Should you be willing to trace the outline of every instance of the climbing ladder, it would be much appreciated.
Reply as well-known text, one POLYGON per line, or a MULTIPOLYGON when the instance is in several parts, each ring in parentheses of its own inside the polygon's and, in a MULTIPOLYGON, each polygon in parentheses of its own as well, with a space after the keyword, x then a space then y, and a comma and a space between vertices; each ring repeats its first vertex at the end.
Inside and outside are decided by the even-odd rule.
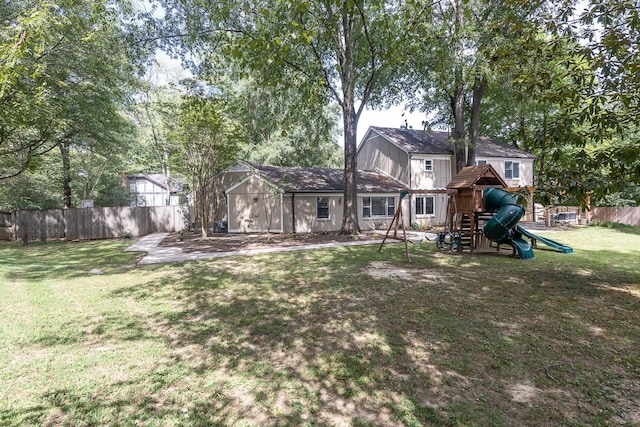
POLYGON ((449 221, 448 225, 450 231, 461 233, 461 243, 462 247, 468 249, 472 252, 485 244, 483 233, 483 225, 493 217, 493 213, 489 212, 456 212, 455 200, 450 199, 447 208, 449 221))

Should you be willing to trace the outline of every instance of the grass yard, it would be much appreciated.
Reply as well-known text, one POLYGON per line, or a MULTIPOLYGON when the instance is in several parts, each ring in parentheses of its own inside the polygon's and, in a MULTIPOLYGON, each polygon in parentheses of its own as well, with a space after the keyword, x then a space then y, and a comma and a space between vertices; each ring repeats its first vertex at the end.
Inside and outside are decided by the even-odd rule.
POLYGON ((535 261, 521 261, 503 254, 463 255, 438 252, 433 242, 410 246, 414 262, 407 265, 402 244, 386 245, 380 253, 372 246, 223 259, 179 264, 135 267, 137 254, 121 252, 131 241, 0 245, 0 425, 150 425, 396 425, 505 426, 528 425, 640 425, 640 235, 637 228, 588 228, 550 234, 551 238, 574 246, 575 254, 568 255, 537 249, 535 261))

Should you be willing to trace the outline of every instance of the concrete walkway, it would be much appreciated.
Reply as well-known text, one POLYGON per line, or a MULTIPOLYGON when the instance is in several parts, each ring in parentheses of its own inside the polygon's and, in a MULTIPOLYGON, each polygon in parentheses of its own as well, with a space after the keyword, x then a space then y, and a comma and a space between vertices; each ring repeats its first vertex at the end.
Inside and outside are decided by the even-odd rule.
POLYGON ((383 239, 365 240, 360 240, 349 242, 337 242, 321 244, 314 244, 286 247, 276 247, 225 252, 197 253, 183 253, 181 248, 171 247, 160 247, 159 244, 169 233, 155 233, 143 237, 134 244, 123 251, 128 252, 146 252, 146 254, 137 264, 153 264, 188 261, 216 258, 235 256, 243 256, 270 253, 283 252, 290 252, 306 250, 353 246, 380 244, 383 239))

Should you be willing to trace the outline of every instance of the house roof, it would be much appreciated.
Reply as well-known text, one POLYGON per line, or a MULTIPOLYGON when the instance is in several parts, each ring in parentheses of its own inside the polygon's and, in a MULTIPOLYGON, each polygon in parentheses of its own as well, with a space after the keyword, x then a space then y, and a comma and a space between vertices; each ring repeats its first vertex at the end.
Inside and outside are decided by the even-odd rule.
MULTIPOLYGON (((251 164, 258 174, 279 187, 286 192, 314 193, 329 192, 344 192, 344 170, 340 169, 311 167, 313 168, 267 166, 251 164)), ((378 172, 359 170, 357 174, 357 191, 361 193, 374 193, 379 192, 383 193, 400 192, 406 189, 406 187, 389 177, 378 172)))
POLYGON ((416 130, 412 129, 372 127, 369 129, 382 136, 396 145, 404 151, 411 154, 441 154, 452 155, 453 151, 449 139, 449 132, 416 130))
POLYGON ((487 164, 488 165, 476 166, 469 166, 462 169, 447 185, 447 189, 459 189, 472 188, 479 185, 507 187, 507 185, 504 181, 491 165, 487 164))
MULTIPOLYGON (((370 127, 370 131, 374 132, 385 138, 409 154, 436 154, 453 155, 453 150, 449 140, 450 136, 448 132, 440 131, 432 131, 396 128, 374 127, 370 127)), ((485 137, 480 137, 478 143, 476 150, 476 157, 491 157, 524 158, 534 159, 537 156, 516 148, 507 144, 485 137)))

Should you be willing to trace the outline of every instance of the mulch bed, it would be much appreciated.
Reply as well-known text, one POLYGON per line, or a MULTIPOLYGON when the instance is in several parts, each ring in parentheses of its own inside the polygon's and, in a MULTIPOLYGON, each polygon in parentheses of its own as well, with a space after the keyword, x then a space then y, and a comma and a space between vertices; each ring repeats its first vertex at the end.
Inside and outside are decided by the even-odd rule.
POLYGON ((187 232, 181 233, 172 233, 163 240, 159 246, 164 247, 181 247, 184 253, 201 252, 224 252, 264 248, 277 246, 282 247, 288 247, 315 244, 350 242, 356 240, 364 240, 379 239, 384 237, 385 231, 363 233, 359 235, 344 235, 337 233, 301 233, 291 234, 257 233, 253 234, 215 233, 203 239, 200 233, 187 232))

